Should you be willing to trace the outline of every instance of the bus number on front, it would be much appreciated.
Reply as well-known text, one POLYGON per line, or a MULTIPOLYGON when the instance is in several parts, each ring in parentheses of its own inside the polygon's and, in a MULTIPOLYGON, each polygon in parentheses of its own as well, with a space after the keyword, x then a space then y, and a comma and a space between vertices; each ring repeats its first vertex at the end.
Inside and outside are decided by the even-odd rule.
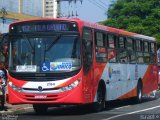
POLYGON ((55 83, 47 83, 47 86, 55 86, 55 83))

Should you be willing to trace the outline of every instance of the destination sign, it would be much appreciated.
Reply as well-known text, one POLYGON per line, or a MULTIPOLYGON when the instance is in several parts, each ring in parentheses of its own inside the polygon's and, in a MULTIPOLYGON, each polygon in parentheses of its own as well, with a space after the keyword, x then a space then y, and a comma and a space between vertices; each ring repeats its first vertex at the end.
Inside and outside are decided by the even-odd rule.
POLYGON ((18 27, 18 31, 21 32, 38 32, 53 31, 69 31, 69 26, 66 24, 50 24, 46 25, 23 25, 18 27))
POLYGON ((44 22, 40 21, 41 22, 37 21, 39 22, 25 22, 17 24, 12 24, 14 25, 10 27, 10 32, 13 33, 27 33, 42 32, 56 32, 60 31, 58 32, 69 31, 78 31, 78 29, 76 23, 70 22, 65 22, 45 21, 46 22, 42 21, 44 22))

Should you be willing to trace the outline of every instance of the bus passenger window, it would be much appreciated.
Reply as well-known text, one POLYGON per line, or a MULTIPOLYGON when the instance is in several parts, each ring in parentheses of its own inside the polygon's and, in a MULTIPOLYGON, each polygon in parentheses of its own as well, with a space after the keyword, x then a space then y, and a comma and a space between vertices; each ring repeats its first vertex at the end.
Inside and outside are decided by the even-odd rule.
POLYGON ((144 62, 146 63, 150 63, 150 54, 148 53, 144 53, 144 62))
POLYGON ((150 63, 155 64, 156 64, 156 54, 151 54, 150 57, 150 63))
POLYGON ((133 50, 134 48, 134 43, 132 39, 131 38, 127 38, 127 49, 129 50, 133 50))
POLYGON ((123 37, 119 37, 118 43, 118 47, 121 48, 125 48, 125 43, 124 39, 126 38, 123 37))
POLYGON ((155 45, 156 47, 155 43, 151 43, 151 48, 150 59, 150 63, 155 64, 156 62, 156 51, 155 53, 156 49, 155 45))
POLYGON ((104 36, 106 35, 100 32, 96 32, 95 34, 95 38, 96 50, 96 61, 99 62, 107 62, 107 54, 104 41, 106 37, 104 36))
POLYGON ((123 63, 127 63, 128 61, 128 54, 126 50, 119 50, 119 52, 118 57, 120 62, 123 63))
POLYGON ((128 53, 128 57, 129 63, 136 63, 136 55, 134 49, 135 51, 135 40, 134 42, 132 38, 127 38, 127 42, 126 46, 128 53))
POLYGON ((138 40, 136 42, 136 51, 140 51, 139 52, 141 51, 142 53, 143 49, 142 41, 138 40))
POLYGON ((115 39, 113 38, 116 38, 112 35, 108 35, 109 48, 115 48, 116 44, 115 46, 115 39))
POLYGON ((129 62, 132 63, 136 63, 136 56, 134 51, 128 51, 129 62))
POLYGON ((104 45, 104 38, 103 33, 97 32, 96 33, 96 39, 95 37, 96 46, 100 46, 103 47, 104 45))
POLYGON ((143 53, 141 52, 137 52, 137 62, 140 63, 144 63, 143 53))
POLYGON ((155 43, 151 43, 151 52, 154 53, 155 53, 156 49, 155 47, 155 43))
POLYGON ((108 49, 108 61, 111 62, 116 62, 117 60, 117 50, 113 49, 108 49))
POLYGON ((144 42, 144 52, 149 52, 149 46, 148 42, 144 42))

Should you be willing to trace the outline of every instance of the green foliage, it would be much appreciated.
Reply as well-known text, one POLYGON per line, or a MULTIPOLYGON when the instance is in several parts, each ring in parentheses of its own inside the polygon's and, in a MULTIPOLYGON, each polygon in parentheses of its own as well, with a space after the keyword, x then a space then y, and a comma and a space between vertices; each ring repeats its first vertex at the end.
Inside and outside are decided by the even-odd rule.
POLYGON ((133 32, 150 36, 156 37, 158 43, 160 43, 160 1, 158 0, 118 0, 110 6, 106 14, 108 17, 108 19, 102 22, 101 23, 105 25, 113 27, 127 30, 133 32))

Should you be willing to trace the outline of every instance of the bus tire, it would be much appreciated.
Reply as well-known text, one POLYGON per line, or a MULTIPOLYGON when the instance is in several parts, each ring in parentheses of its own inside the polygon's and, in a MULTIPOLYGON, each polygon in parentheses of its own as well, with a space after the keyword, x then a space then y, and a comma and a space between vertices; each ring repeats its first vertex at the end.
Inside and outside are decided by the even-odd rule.
POLYGON ((45 105, 41 104, 33 104, 33 108, 36 114, 46 114, 48 109, 49 108, 45 105))
POLYGON ((105 86, 103 82, 101 82, 98 87, 97 92, 96 98, 97 96, 96 100, 97 98, 97 102, 93 103, 93 104, 92 108, 94 108, 92 110, 94 111, 92 112, 97 112, 102 111, 105 107, 105 90, 106 92, 105 86))
POLYGON ((137 92, 136 99, 136 103, 141 103, 143 99, 143 86, 141 81, 139 81, 137 87, 137 92))

